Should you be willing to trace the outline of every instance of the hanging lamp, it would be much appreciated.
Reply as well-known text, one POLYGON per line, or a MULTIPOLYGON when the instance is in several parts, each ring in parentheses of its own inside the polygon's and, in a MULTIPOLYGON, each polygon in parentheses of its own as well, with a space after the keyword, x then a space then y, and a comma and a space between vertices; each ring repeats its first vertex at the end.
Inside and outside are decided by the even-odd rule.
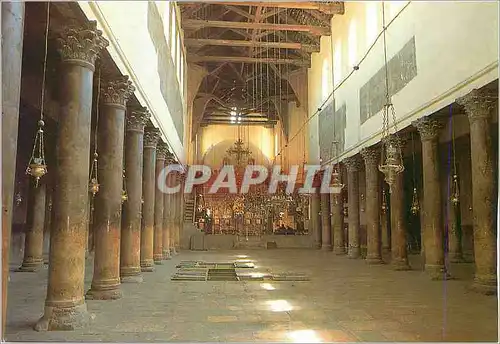
POLYGON ((121 198, 122 204, 128 200, 128 197, 126 183, 125 170, 124 168, 122 172, 123 186, 121 198))
POLYGON ((48 35, 50 19, 50 2, 47 3, 47 14, 45 36, 45 48, 43 66, 40 112, 40 118, 37 124, 38 126, 35 137, 32 153, 25 173, 31 176, 35 179, 35 187, 38 187, 40 178, 44 176, 48 171, 44 151, 44 131, 43 129, 45 124, 44 119, 44 105, 46 73, 47 65, 48 43, 48 35))
POLYGON ((96 123, 94 135, 94 149, 92 165, 91 166, 90 179, 88 187, 89 187, 89 191, 94 198, 99 191, 100 185, 98 181, 98 151, 97 153, 98 146, 98 142, 97 138, 99 117, 100 97, 101 75, 101 70, 99 66, 98 75, 97 89, 96 108, 96 123))
POLYGON ((450 119, 452 134, 452 153, 453 163, 452 188, 452 192, 450 197, 450 201, 453 206, 457 207, 460 202, 460 198, 458 178, 456 163, 456 159, 455 136, 455 130, 454 121, 452 115, 452 104, 449 108, 450 115, 450 119))
POLYGON ((416 169, 415 160, 415 152, 414 141, 413 132, 411 133, 412 147, 412 158, 413 164, 412 162, 413 168, 413 190, 412 201, 411 205, 410 210, 413 215, 417 215, 419 213, 420 209, 417 190, 416 185, 416 178, 415 167, 416 169))
POLYGON ((389 191, 391 194, 392 187, 395 183, 397 175, 403 172, 404 168, 402 160, 401 146, 397 132, 395 110, 390 98, 387 53, 386 31, 385 20, 385 5, 382 1, 383 34, 384 59, 385 71, 386 103, 383 108, 383 121, 381 158, 381 163, 378 168, 385 175, 385 180, 389 186, 389 191), (394 133, 391 137, 390 132, 389 117, 392 118, 394 130, 394 133))

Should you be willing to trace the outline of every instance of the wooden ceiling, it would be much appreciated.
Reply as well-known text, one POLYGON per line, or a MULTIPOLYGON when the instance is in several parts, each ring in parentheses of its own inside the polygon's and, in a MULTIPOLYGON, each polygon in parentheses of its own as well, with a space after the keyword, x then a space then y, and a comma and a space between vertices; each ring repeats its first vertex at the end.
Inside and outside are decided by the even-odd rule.
POLYGON ((241 123, 256 124, 273 124, 281 117, 283 105, 290 101, 298 100, 287 78, 289 74, 301 69, 310 67, 311 53, 320 51, 320 36, 330 35, 330 23, 333 15, 340 15, 344 13, 344 2, 229 2, 223 1, 205 2, 180 2, 184 40, 187 50, 187 61, 205 67, 208 73, 200 85, 197 97, 207 99, 200 120, 201 124, 220 123, 231 123, 231 112, 236 108, 241 117, 241 123))

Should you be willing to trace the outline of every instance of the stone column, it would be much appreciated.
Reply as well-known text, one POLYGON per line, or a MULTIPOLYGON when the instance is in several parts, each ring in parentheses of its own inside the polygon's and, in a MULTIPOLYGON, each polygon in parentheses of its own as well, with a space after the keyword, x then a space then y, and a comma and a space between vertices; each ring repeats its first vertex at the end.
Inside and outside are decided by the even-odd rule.
POLYGON ((336 255, 342 255, 346 254, 345 247, 344 223, 343 208, 343 204, 342 193, 338 194, 332 194, 330 200, 330 204, 332 216, 333 245, 333 250, 336 255))
POLYGON ((46 186, 46 203, 45 212, 44 227, 43 248, 42 255, 44 260, 44 264, 49 264, 50 237, 50 230, 52 222, 52 206, 53 202, 52 195, 53 191, 52 187, 53 183, 51 183, 50 186, 46 186))
POLYGON ((10 245, 10 239, 12 223, 12 213, 16 165, 19 113, 20 92, 24 29, 25 7, 24 2, 1 2, 2 60, 2 117, 1 121, 2 133, 2 230, 2 333, 4 333, 7 310, 7 291, 9 271, 10 245))
POLYGON ((321 206, 322 235, 321 248, 322 250, 331 251, 332 249, 332 236, 331 219, 330 198, 330 194, 321 194, 320 196, 321 202, 320 206, 321 206))
POLYGON ((142 190, 143 199, 142 212, 141 235, 140 263, 142 272, 150 272, 154 271, 153 250, 154 226, 154 213, 155 197, 156 183, 155 174, 156 152, 156 147, 160 137, 159 129, 151 127, 146 127, 144 135, 143 171, 142 190))
POLYGON ((471 147, 472 197, 474 246, 475 274, 473 287, 476 291, 486 294, 496 294, 497 290, 496 264, 497 257, 495 228, 496 220, 496 195, 494 177, 494 159, 499 158, 493 156, 493 151, 491 135, 491 114, 497 100, 497 94, 493 92, 483 91, 476 89, 456 101, 463 106, 469 118, 471 147))
POLYGON ((43 181, 36 188, 35 182, 31 179, 28 204, 27 225, 27 230, 25 236, 24 258, 21 266, 19 270, 27 272, 35 272, 39 270, 43 267, 43 259, 44 227, 46 207, 46 185, 43 181))
POLYGON ((391 252, 391 239, 389 231, 387 204, 387 194, 386 189, 384 185, 385 181, 383 181, 381 186, 382 190, 381 195, 381 211, 380 216, 381 230, 382 252, 387 253, 391 252), (385 209, 382 208, 385 203, 385 209))
MULTIPOLYGON (((404 204, 404 173, 398 173, 390 194, 390 203, 391 227, 392 231, 391 240, 391 265, 394 270, 411 270, 408 262, 407 247, 407 233, 404 204)), ((399 142, 394 142, 394 145, 399 145, 402 150, 403 146, 403 143, 399 138, 399 142)))
MULTIPOLYGON (((171 194, 169 198, 170 200, 170 206, 168 222, 169 229, 170 247, 170 255, 177 255, 175 244, 175 232, 176 228, 175 224, 176 208, 175 204, 176 200, 176 194, 171 194)), ((176 185, 177 176, 177 172, 171 172, 168 177, 168 182, 171 187, 176 185)), ((172 160, 172 164, 178 163, 174 160, 172 160)))
POLYGON ((177 198, 176 206, 177 210, 176 209, 175 230, 175 239, 174 243, 176 255, 180 252, 180 237, 183 225, 183 209, 184 205, 183 190, 183 176, 179 173, 177 176, 178 183, 181 185, 181 191, 176 194, 177 198))
POLYGON ((344 163, 346 165, 348 178, 348 241, 349 239, 348 248, 348 257, 353 259, 360 258, 360 229, 359 206, 359 189, 358 172, 361 164, 360 159, 356 156, 345 158, 344 163))
POLYGON ((125 170, 128 199, 123 205, 123 218, 121 230, 120 263, 120 275, 122 283, 139 283, 143 281, 140 263, 141 235, 141 218, 142 196, 143 164, 143 150, 144 128, 150 116, 149 111, 145 108, 140 109, 128 109, 126 119, 125 156, 125 170))
MULTIPOLYGON (((153 254, 154 264, 158 265, 162 265, 163 253, 163 218, 164 196, 165 194, 159 189, 155 182, 155 186, 154 221, 154 229, 153 250, 153 254)), ((156 182, 160 176, 165 166, 165 160, 167 148, 166 144, 164 142, 160 141, 157 146, 156 154, 155 181, 156 182)))
POLYGON ((314 242, 314 248, 320 249, 322 245, 322 228, 321 221, 321 198, 318 190, 311 194, 311 222, 313 234, 314 242))
POLYGON ((380 218, 380 214, 381 208, 379 195, 379 175, 378 166, 381 156, 378 149, 372 147, 368 148, 364 148, 361 153, 365 163, 366 189, 365 207, 367 228, 367 253, 366 262, 369 264, 379 264, 383 263, 381 255, 381 241, 380 218))
POLYGON ((119 299, 122 295, 120 288, 120 254, 121 218, 123 179, 123 156, 125 121, 126 102, 135 89, 126 76, 108 82, 103 85, 102 94, 102 103, 98 126, 98 141, 99 161, 98 170, 100 189, 95 198, 94 221, 93 225, 95 242, 94 255, 94 269, 91 287, 86 295, 88 299, 100 300, 119 299))
POLYGON ((453 179, 454 177, 452 171, 450 171, 449 180, 449 192, 447 193, 446 202, 447 221, 448 231, 448 258, 450 262, 455 263, 460 263, 464 262, 462 247, 462 237, 461 232, 458 226, 458 217, 460 209, 460 205, 458 204, 454 205, 450 199, 452 195, 453 189, 453 179))
POLYGON ((449 278, 444 262, 442 209, 441 202, 442 200, 439 173, 439 164, 438 137, 441 126, 438 121, 427 117, 423 117, 412 123, 419 131, 422 143, 423 184, 423 191, 424 197, 422 206, 423 216, 422 230, 424 241, 425 269, 433 280, 444 279, 449 278))
MULTIPOLYGON (((163 240, 163 260, 171 260, 171 254, 170 250, 171 246, 171 242, 172 232, 171 234, 172 226, 172 194, 164 193, 164 201, 163 224, 163 232, 162 236, 163 240)), ((173 156, 171 152, 167 150, 166 155, 165 163, 165 167, 173 163, 173 156)), ((168 174, 165 182, 167 186, 172 186, 172 181, 173 173, 168 174)))
POLYGON ((60 110, 57 143, 57 167, 54 171, 56 181, 53 224, 51 229, 48 283, 44 315, 35 326, 35 330, 71 330, 83 327, 90 319, 84 297, 85 257, 88 193, 90 142, 90 134, 94 64, 98 52, 108 44, 100 31, 96 29, 96 21, 91 21, 82 29, 68 29, 59 40, 59 51, 61 55, 60 82, 60 94, 59 98, 60 110))

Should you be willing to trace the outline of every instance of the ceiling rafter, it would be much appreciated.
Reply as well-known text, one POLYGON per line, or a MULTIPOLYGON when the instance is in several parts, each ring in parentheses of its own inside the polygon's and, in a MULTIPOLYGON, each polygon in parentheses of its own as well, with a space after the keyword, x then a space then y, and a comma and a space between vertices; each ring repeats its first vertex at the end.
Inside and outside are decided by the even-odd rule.
POLYGON ((188 29, 200 29, 206 27, 231 28, 242 29, 253 29, 291 31, 307 32, 317 36, 325 35, 329 35, 330 31, 328 27, 307 25, 285 24, 263 23, 230 21, 208 20, 187 19, 183 21, 183 26, 188 29))

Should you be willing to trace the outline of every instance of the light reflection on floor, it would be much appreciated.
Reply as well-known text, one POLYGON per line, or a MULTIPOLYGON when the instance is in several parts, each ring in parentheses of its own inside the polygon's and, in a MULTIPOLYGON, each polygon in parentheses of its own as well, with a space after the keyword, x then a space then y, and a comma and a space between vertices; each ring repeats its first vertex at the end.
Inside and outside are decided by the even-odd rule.
POLYGON ((314 330, 298 330, 296 331, 292 331, 287 334, 288 339, 292 342, 295 343, 321 343, 322 341, 314 330))

